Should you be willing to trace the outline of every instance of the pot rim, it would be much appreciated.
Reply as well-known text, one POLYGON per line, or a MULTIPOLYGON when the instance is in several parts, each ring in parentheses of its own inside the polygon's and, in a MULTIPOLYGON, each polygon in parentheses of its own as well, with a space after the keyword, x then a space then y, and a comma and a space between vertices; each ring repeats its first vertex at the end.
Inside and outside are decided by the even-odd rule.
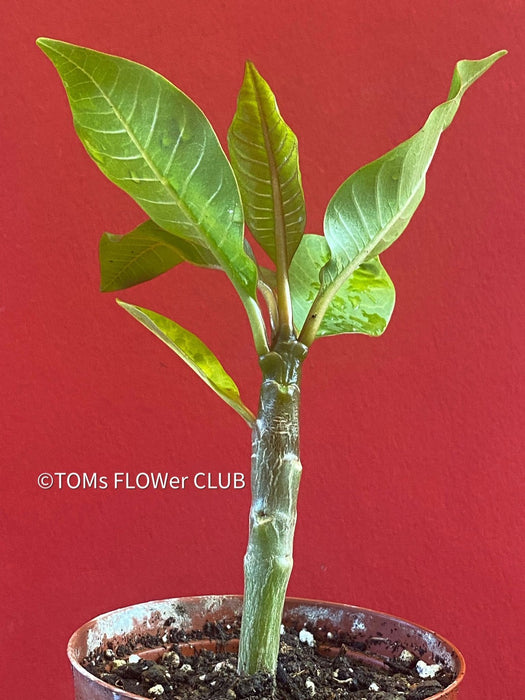
MULTIPOLYGON (((460 650, 446 638, 432 630, 419 624, 398 616, 367 608, 344 603, 296 597, 286 597, 285 605, 298 605, 342 608, 349 611, 362 612, 380 616, 393 622, 402 622, 413 626, 425 633, 429 633, 442 643, 447 646, 457 659, 458 671, 455 680, 440 692, 431 696, 428 700, 438 700, 445 697, 453 690, 459 686, 465 675, 466 669, 466 662, 460 650)), ((242 600, 243 596, 238 594, 183 596, 171 598, 165 598, 127 605, 93 617, 76 630, 68 640, 67 649, 67 656, 72 667, 89 681, 94 682, 114 692, 115 687, 91 674, 80 664, 76 657, 76 640, 82 633, 86 632, 98 621, 111 616, 143 605, 154 606, 176 600, 187 600, 220 598, 222 600, 242 600)), ((120 695, 136 700, 144 700, 144 696, 118 689, 120 695)))

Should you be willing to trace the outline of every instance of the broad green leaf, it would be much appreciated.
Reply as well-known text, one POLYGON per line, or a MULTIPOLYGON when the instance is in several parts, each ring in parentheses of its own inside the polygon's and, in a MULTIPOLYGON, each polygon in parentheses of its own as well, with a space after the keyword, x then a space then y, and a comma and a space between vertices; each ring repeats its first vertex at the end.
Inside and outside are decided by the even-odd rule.
POLYGON ((476 61, 460 61, 456 66, 448 99, 433 110, 422 129, 409 139, 382 157, 360 169, 341 185, 331 200, 326 211, 324 227, 326 237, 331 253, 331 258, 321 273, 323 288, 335 288, 351 275, 364 261, 372 259, 392 244, 403 231, 412 217, 424 194, 426 173, 432 159, 442 132, 449 126, 467 89, 506 52, 501 51, 484 59, 476 61))
POLYGON ((186 261, 199 266, 220 269, 219 265, 208 249, 167 232, 150 220, 143 223, 132 231, 124 235, 104 233, 100 241, 99 252, 101 276, 101 291, 107 292, 121 290, 154 278, 182 262, 186 261))
POLYGON ((137 320, 160 339, 190 366, 203 381, 252 426, 255 418, 251 411, 245 406, 240 397, 238 388, 232 379, 226 372, 217 358, 199 338, 173 321, 155 312, 117 300, 120 306, 127 311, 137 320))
POLYGON ((51 39, 41 38, 37 43, 55 65, 65 86, 72 112, 76 130, 87 151, 107 177, 129 194, 160 227, 180 237, 209 249, 241 294, 256 298, 256 267, 243 248, 244 221, 239 190, 230 165, 209 122, 199 108, 184 94, 159 74, 137 63, 51 39))
MULTIPOLYGON (((391 316, 395 302, 395 291, 391 280, 377 257, 359 266, 339 289, 337 293, 331 300, 317 332, 317 337, 347 333, 362 333, 372 336, 378 336, 385 330, 391 316)), ((290 267, 290 280, 294 317, 294 321, 299 329, 303 326, 320 287, 319 272, 330 256, 329 248, 323 236, 308 234, 303 237, 290 267)))
POLYGON ((274 95, 265 80, 261 77, 252 63, 248 62, 238 100, 237 110, 229 130, 228 139, 231 162, 240 188, 247 225, 257 241, 276 263, 279 245, 286 253, 286 258, 289 263, 303 235, 305 223, 305 206, 298 161, 297 139, 280 115, 274 95))

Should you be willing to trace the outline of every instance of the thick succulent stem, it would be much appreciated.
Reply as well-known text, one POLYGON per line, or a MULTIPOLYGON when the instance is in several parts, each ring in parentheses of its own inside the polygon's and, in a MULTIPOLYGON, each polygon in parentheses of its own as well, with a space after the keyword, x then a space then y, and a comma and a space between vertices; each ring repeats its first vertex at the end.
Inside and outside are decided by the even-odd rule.
POLYGON ((244 563, 245 592, 239 656, 239 672, 249 674, 261 671, 275 674, 279 649, 280 627, 285 595, 292 567, 293 538, 295 529, 297 496, 302 468, 299 457, 299 426, 300 372, 307 348, 295 340, 277 341, 271 351, 260 359, 263 375, 258 416, 253 429, 252 475, 251 480, 252 495, 249 541, 244 563))

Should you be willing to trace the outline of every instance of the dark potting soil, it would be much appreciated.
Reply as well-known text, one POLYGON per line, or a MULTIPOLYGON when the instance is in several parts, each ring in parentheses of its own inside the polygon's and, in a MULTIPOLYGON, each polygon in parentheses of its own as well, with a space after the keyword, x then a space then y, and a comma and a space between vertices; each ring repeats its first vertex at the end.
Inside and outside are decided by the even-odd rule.
POLYGON ((331 700, 348 698, 358 700, 423 700, 441 691, 454 680, 452 674, 440 664, 427 664, 406 650, 393 661, 383 656, 365 654, 355 643, 338 640, 316 644, 308 631, 285 630, 282 635, 276 681, 262 673, 249 677, 238 676, 236 669, 239 630, 236 624, 206 623, 202 632, 187 632, 171 629, 163 635, 134 637, 125 644, 110 643, 103 649, 96 649, 84 662, 85 669, 100 679, 120 689, 155 700, 331 700))

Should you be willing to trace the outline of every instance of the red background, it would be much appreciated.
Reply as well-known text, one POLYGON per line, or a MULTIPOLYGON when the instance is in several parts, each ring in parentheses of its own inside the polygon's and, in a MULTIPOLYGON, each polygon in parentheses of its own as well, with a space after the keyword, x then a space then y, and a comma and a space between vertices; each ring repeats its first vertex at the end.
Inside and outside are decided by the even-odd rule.
MULTIPOLYGON (((523 304, 522 259, 523 55, 518 33, 525 20, 522 2, 493 0, 348 2, 132 1, 91 0, 85 4, 36 0, 4 9, 2 122, 4 134, 2 204, 2 444, 2 627, 4 690, 12 693, 14 655, 27 644, 40 700, 71 699, 72 685, 64 650, 69 633, 91 616, 126 604, 175 595, 241 591, 249 490, 166 492, 38 489, 40 472, 165 472, 178 473, 248 471, 250 448, 248 427, 171 353, 98 290, 97 245, 102 231, 124 233, 144 219, 134 204, 102 177, 75 137, 63 89, 50 63, 33 44, 39 34, 62 39, 139 60, 164 74, 202 106, 224 144, 246 58, 252 59, 273 87, 285 117, 299 137, 309 231, 320 232, 326 202, 345 177, 417 131, 432 107, 445 98, 456 59, 482 57, 504 47, 511 52, 468 92, 452 127, 444 136, 429 175, 427 195, 406 234, 382 258, 397 287, 397 308, 384 337, 345 336, 317 341, 305 366, 302 426, 303 477, 291 594, 348 602, 397 614, 438 630, 462 648, 469 667, 462 698, 516 698, 521 684, 507 675, 522 662, 523 582, 519 392, 523 304), (498 668, 504 677, 492 684, 498 668)), ((220 357, 255 409, 259 374, 242 309, 222 275, 183 267, 120 296, 166 314, 200 335, 220 357)), ((27 676, 15 697, 33 697, 27 676)))

